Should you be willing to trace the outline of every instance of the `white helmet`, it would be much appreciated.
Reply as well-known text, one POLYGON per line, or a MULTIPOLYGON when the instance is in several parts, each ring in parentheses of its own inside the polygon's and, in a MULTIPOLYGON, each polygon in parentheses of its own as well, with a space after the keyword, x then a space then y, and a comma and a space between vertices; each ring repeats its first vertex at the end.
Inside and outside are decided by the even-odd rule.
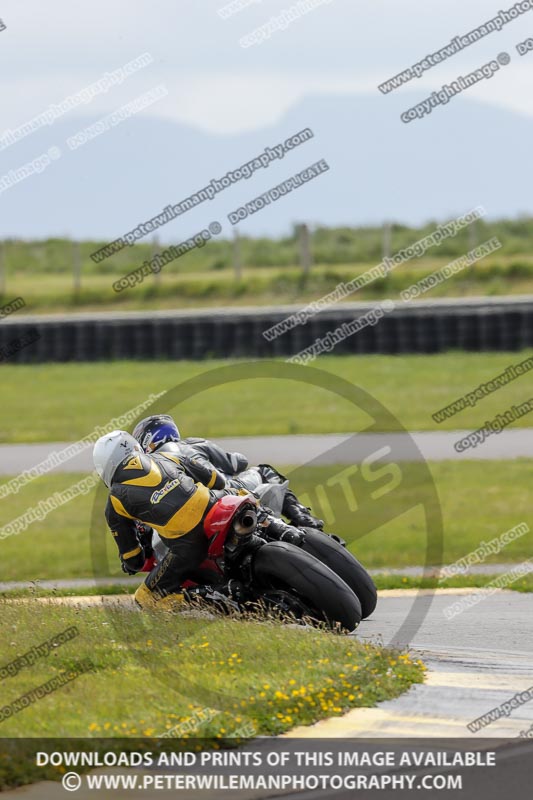
POLYGON ((94 446, 93 453, 93 459, 95 468, 99 476, 109 489, 115 472, 122 462, 130 458, 135 454, 142 454, 143 452, 138 442, 129 433, 119 430, 115 430, 99 438, 94 446))

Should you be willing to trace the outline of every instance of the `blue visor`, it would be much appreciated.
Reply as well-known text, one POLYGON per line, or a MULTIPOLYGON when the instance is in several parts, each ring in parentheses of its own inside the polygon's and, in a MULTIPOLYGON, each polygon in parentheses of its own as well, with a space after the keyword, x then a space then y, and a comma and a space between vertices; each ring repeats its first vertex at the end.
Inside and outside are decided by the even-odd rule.
POLYGON ((161 425, 152 435, 149 445, 151 451, 152 451, 164 443, 172 441, 176 442, 180 440, 180 434, 175 424, 169 422, 161 425))

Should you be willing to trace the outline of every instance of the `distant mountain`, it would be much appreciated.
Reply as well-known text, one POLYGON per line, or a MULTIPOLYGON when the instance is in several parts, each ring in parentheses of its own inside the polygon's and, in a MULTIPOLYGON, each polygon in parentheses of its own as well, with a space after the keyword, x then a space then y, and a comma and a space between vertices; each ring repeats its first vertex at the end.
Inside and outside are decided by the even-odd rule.
POLYGON ((326 225, 380 223, 387 219, 412 224, 448 218, 480 204, 484 205, 490 217, 508 217, 533 211, 531 143, 533 139, 533 119, 461 97, 433 111, 430 116, 407 125, 400 121, 400 113, 421 100, 419 94, 397 93, 387 96, 338 95, 309 97, 294 107, 273 126, 235 136, 211 134, 165 120, 137 115, 71 153, 65 139, 98 118, 70 115, 0 152, 0 177, 56 145, 63 155, 42 173, 30 177, 0 194, 0 236, 37 237, 68 235, 79 238, 112 239, 162 210, 169 203, 176 203, 270 147, 308 126, 316 137, 250 178, 232 186, 159 230, 161 241, 183 239, 215 220, 222 222, 224 236, 232 233, 226 214, 323 157, 332 169, 240 223, 242 233, 280 235, 288 231, 293 222, 304 221, 326 225))

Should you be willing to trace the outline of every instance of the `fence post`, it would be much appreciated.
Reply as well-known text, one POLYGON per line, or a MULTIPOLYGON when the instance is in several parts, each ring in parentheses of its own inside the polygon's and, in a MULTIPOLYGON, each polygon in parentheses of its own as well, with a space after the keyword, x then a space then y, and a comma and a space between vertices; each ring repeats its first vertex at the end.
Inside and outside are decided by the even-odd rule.
POLYGON ((81 288, 81 251, 80 242, 74 240, 72 244, 73 272, 73 291, 75 295, 79 295, 81 288))
POLYGON ((233 229, 233 262, 236 282, 242 280, 242 256, 241 241, 238 230, 235 226, 233 229))
POLYGON ((312 256, 310 242, 310 234, 307 224, 304 223, 299 226, 299 237, 300 257, 300 261, 305 279, 309 275, 312 264, 312 256))
POLYGON ((477 244, 478 237, 477 224, 477 220, 475 220, 468 226, 468 233, 469 251, 475 248, 477 244))
POLYGON ((5 242, 0 242, 0 296, 4 297, 6 290, 6 286, 5 263, 5 242))
MULTIPOLYGON (((160 245, 158 236, 155 234, 152 240, 151 255, 151 259, 153 259, 159 251, 159 245, 160 245)), ((154 272, 154 281, 156 286, 159 286, 161 282, 161 271, 156 271, 158 272, 154 272)))
POLYGON ((383 258, 391 258, 392 233, 392 226, 390 222, 386 222, 383 224, 382 237, 382 250, 383 258))

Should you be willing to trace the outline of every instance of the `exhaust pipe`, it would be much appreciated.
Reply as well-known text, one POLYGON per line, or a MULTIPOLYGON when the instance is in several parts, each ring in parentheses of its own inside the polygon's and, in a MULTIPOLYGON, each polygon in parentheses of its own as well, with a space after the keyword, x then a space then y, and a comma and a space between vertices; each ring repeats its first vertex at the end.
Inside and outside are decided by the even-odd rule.
POLYGON ((257 524, 257 515, 254 509, 246 509, 240 517, 236 519, 233 526, 235 534, 239 537, 250 535, 256 530, 257 524))

